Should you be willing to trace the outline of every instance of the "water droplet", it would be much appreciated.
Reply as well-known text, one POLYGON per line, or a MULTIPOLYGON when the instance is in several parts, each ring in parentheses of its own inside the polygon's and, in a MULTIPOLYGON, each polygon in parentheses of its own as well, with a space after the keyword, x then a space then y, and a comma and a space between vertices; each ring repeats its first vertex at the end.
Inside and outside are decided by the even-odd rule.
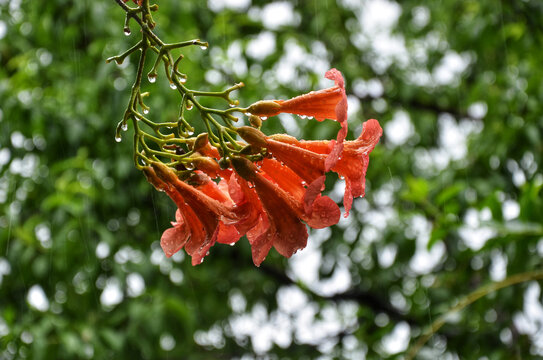
POLYGON ((247 116, 251 116, 252 114, 248 112, 246 112, 245 115, 247 116))
POLYGON ((302 181, 301 183, 302 185, 306 185, 307 184, 306 181, 302 181))
POLYGON ((185 163, 184 165, 187 171, 188 170, 194 170, 195 168, 193 164, 194 163, 185 163))
POLYGON ((123 30, 123 31, 125 35, 125 36, 129 36, 131 33, 131 31, 129 27, 125 27, 123 30))
POLYGON ((187 78, 183 77, 182 77, 178 80, 182 83, 186 83, 187 82, 187 78))
POLYGON ((170 82, 170 88, 174 90, 178 88, 177 87, 176 84, 172 82, 171 84, 170 82))
POLYGON ((231 246, 234 246, 235 244, 235 242, 233 242, 228 244, 231 246))
POLYGON ((298 116, 302 119, 306 119, 308 117, 305 115, 300 115, 298 116))
POLYGON ((157 75, 155 74, 148 74, 148 81, 151 83, 155 83, 157 78, 157 75))
POLYGON ((195 132, 190 130, 186 133, 190 136, 192 136, 194 133, 195 132))
POLYGON ((268 117, 263 116, 262 118, 261 116, 261 120, 267 120, 268 117))
POLYGON ((187 100, 186 105, 186 109, 190 111, 190 109, 191 111, 193 107, 193 103, 189 100, 187 100))
POLYGON ((210 254, 210 252, 208 250, 206 253, 206 256, 210 254))
POLYGON ((145 115, 149 113, 149 109, 145 108, 144 107, 143 112, 145 115))
POLYGON ((234 107, 237 105, 233 103, 230 103, 229 106, 233 108, 234 107))
POLYGON ((115 61, 117 65, 122 65, 123 61, 124 63, 124 58, 116 58, 115 61))
POLYGON ((116 135, 115 137, 115 141, 117 142, 121 142, 122 139, 120 135, 116 135))
POLYGON ((121 126, 121 128, 123 131, 127 131, 128 127, 127 123, 123 123, 121 126))
POLYGON ((202 45, 199 47, 203 50, 207 50, 208 46, 209 45, 202 45))
POLYGON ((200 264, 203 263, 204 259, 203 258, 200 260, 200 264))
POLYGON ((312 116, 307 116, 307 119, 311 120, 315 117, 312 116))

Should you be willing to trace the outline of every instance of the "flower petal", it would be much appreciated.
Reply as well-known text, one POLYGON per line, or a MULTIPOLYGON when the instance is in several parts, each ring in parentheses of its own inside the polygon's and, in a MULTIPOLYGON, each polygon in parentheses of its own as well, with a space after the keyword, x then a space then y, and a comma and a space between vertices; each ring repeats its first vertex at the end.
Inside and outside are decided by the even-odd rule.
POLYGON ((160 244, 166 256, 170 257, 178 251, 184 246, 190 235, 189 227, 184 224, 180 226, 175 226, 164 231, 161 238, 160 244))

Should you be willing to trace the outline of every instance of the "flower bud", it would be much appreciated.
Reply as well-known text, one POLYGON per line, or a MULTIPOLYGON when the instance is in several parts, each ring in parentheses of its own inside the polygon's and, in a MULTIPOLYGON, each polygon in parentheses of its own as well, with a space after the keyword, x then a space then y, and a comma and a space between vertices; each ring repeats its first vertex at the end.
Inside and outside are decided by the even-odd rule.
POLYGON ((237 128, 237 133, 246 141, 250 144, 254 146, 262 147, 266 147, 267 143, 266 142, 266 135, 259 130, 252 127, 246 126, 241 127, 237 128))
POLYGON ((285 143, 292 144, 296 144, 300 142, 294 137, 287 134, 275 134, 270 136, 270 139, 285 143))
POLYGON ((252 114, 252 115, 249 116, 249 122, 251 125, 252 126, 259 129, 260 128, 262 124, 262 120, 260 116, 252 114))
POLYGON ((195 152, 200 150, 207 145, 208 141, 208 133, 202 133, 200 134, 199 134, 194 142, 192 149, 195 152))
POLYGON ((243 178, 248 181, 252 181, 255 177, 255 175, 258 171, 257 167, 253 163, 247 159, 242 157, 232 157, 231 161, 234 168, 237 173, 243 178))
POLYGON ((151 163, 152 168, 160 180, 161 180, 166 183, 171 184, 175 183, 178 179, 175 173, 174 173, 172 169, 160 162, 155 161, 151 163))
POLYGON ((217 175, 217 174, 221 169, 219 164, 214 159, 207 157, 194 157, 196 158, 192 158, 192 163, 196 169, 200 170, 213 177, 217 175))
POLYGON ((251 145, 247 145, 240 150, 240 154, 247 155, 251 155, 259 153, 261 149, 260 147, 251 145))
POLYGON ((265 116, 268 117, 278 115, 281 111, 281 106, 276 102, 272 100, 263 100, 255 103, 249 106, 247 110, 249 113, 261 116, 265 116))

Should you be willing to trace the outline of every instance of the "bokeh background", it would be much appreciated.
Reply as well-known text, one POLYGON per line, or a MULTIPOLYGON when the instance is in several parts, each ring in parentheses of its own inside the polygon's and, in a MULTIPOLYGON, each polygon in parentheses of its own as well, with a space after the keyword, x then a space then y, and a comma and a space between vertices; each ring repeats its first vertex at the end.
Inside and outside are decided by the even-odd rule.
MULTIPOLYGON (((456 1, 328 0, 160 0, 156 31, 167 43, 197 38, 210 42, 209 50, 186 49, 181 69, 189 75, 188 86, 197 89, 222 89, 242 80, 247 86, 235 95, 245 105, 264 98, 285 98, 332 85, 322 76, 331 66, 340 69, 346 78, 349 107, 349 140, 359 135, 364 119, 378 118, 385 134, 371 156, 366 197, 355 201, 351 215, 332 228, 311 232, 309 247, 287 260, 272 251, 260 269, 252 264, 249 246, 244 238, 235 246, 216 245, 201 266, 192 267, 182 251, 167 260, 159 247, 159 237, 173 219, 175 207, 164 194, 156 192, 133 167, 130 135, 116 144, 113 130, 123 114, 135 74, 135 57, 118 66, 104 59, 121 52, 137 41, 139 31, 133 23, 131 37, 123 34, 124 13, 114 0, 70 1, 0 0, 0 359, 368 359, 401 357, 430 323, 479 286, 522 272, 540 269, 543 252, 542 136, 543 132, 543 2, 536 0, 513 1, 477 0, 456 1)), ((457 314, 452 314, 419 354, 420 359, 530 359, 543 357, 543 313, 541 283, 530 281, 489 294, 457 314)), ((338 124, 283 115, 265 121, 265 132, 285 132, 306 139, 334 138, 338 124)), ((174 119, 179 99, 161 76, 155 84, 145 83, 154 121, 174 119)), ((344 183, 332 176, 326 181, 328 194, 341 203, 344 183)))

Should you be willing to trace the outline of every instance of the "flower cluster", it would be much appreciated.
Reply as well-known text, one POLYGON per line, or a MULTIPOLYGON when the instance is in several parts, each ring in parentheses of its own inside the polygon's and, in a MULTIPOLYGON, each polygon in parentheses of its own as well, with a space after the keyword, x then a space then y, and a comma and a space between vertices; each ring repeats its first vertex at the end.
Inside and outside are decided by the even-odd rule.
POLYGON ((342 74, 334 68, 326 73, 326 77, 335 81, 335 86, 296 97, 287 101, 277 100, 260 101, 248 107, 247 111, 254 116, 265 118, 282 113, 290 113, 312 117, 318 120, 331 119, 338 121, 342 125, 335 140, 305 141, 283 134, 267 136, 255 127, 245 126, 237 128, 237 133, 243 140, 244 151, 226 158, 214 147, 210 145, 206 136, 201 136, 191 145, 193 170, 181 179, 172 167, 160 162, 153 162, 143 169, 148 181, 161 191, 165 191, 178 207, 173 227, 165 231, 161 239, 161 245, 168 258, 184 247, 186 252, 191 256, 193 265, 200 264, 216 242, 233 245, 245 234, 251 246, 253 261, 258 267, 273 246, 282 256, 289 257, 306 246, 308 235, 306 226, 317 229, 337 224, 341 215, 338 205, 330 198, 322 195, 326 174, 331 171, 336 173, 347 182, 343 203, 346 217, 351 207, 353 199, 364 195, 366 172, 370 154, 382 135, 382 129, 376 119, 364 122, 362 134, 355 140, 347 142, 347 102, 342 74), (256 160, 248 154, 265 154, 256 160))

